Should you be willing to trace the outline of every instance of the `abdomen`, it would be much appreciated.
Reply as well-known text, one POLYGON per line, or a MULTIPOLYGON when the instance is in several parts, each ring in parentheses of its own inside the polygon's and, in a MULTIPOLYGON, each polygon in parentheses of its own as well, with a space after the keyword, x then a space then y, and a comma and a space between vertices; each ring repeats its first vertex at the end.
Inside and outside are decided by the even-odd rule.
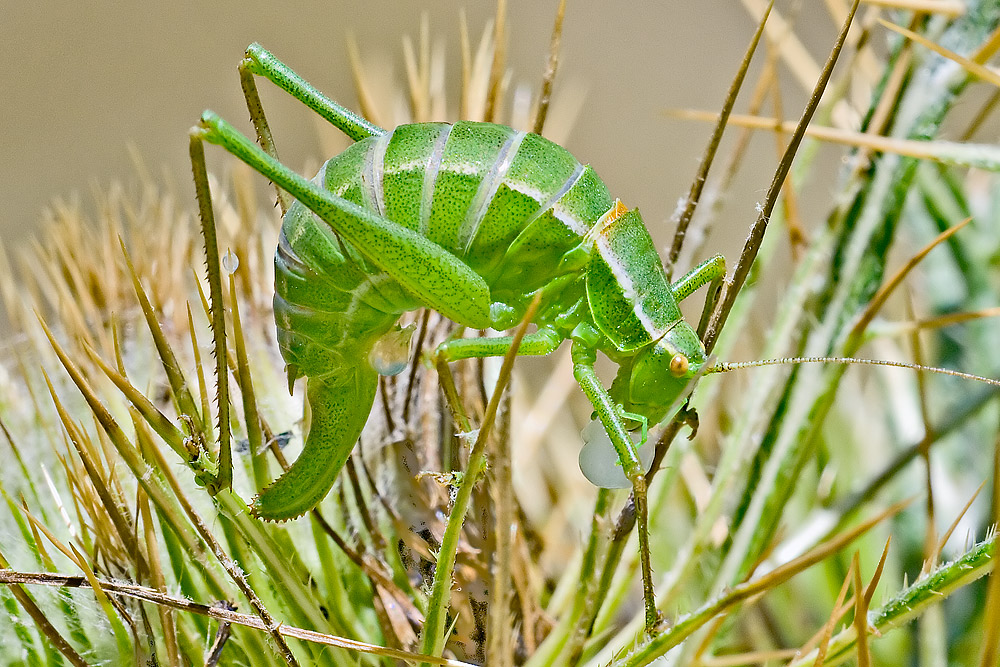
MULTIPOLYGON (((613 203, 606 187, 588 166, 581 165, 568 151, 544 138, 496 124, 461 122, 451 125, 440 123, 403 125, 381 136, 360 141, 325 164, 315 179, 332 192, 426 236, 453 253, 487 281, 493 299, 520 310, 530 294, 554 278, 561 255, 573 248, 613 203)), ((285 361, 297 364, 305 375, 314 375, 344 351, 344 345, 367 345, 387 330, 401 313, 421 305, 305 208, 295 204, 286 213, 276 260, 275 312, 285 361)))

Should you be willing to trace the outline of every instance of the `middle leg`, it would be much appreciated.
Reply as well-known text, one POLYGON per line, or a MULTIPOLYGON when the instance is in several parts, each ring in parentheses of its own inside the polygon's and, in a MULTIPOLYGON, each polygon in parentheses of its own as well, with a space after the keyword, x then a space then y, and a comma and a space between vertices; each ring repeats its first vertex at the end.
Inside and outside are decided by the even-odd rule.
POLYGON ((725 258, 721 255, 716 255, 700 264, 680 278, 671 285, 671 292, 678 303, 689 296, 702 286, 709 284, 709 289, 697 329, 698 337, 703 338, 708 324, 708 320, 713 310, 726 274, 726 267, 725 258))
MULTIPOLYGON (((434 354, 438 362, 448 362, 471 358, 502 357, 507 353, 513 343, 513 336, 491 337, 463 338, 446 341, 437 348, 434 354)), ((533 356, 544 356, 554 351, 560 345, 562 338, 554 329, 542 328, 535 332, 524 335, 517 354, 533 356)))

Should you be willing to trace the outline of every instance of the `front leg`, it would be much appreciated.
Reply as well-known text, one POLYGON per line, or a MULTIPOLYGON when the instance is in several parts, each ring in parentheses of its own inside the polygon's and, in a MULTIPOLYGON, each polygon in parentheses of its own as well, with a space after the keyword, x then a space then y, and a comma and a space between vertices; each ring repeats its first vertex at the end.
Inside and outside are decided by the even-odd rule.
POLYGON ((671 292, 678 303, 689 296, 695 291, 708 283, 709 289, 697 330, 699 338, 703 338, 709 320, 726 274, 726 265, 725 258, 721 255, 716 255, 703 262, 680 278, 671 285, 671 292))
POLYGON ((617 453, 625 475, 631 483, 635 505, 643 586, 643 594, 645 610, 645 624, 647 632, 653 634, 661 619, 656 608, 652 579, 648 530, 648 511, 646 478, 637 447, 628 434, 621 409, 614 402, 600 381, 594 369, 596 354, 593 348, 578 340, 574 340, 572 351, 575 378, 593 406, 617 453))

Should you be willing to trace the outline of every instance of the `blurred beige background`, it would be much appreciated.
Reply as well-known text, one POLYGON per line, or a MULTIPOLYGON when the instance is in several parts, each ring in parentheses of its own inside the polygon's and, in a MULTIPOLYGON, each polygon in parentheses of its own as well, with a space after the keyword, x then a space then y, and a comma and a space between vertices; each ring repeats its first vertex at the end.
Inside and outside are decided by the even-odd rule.
MULTIPOLYGON (((0 238, 7 247, 16 246, 36 230, 42 209, 56 197, 79 195, 85 207, 93 208, 91 189, 115 181, 136 181, 126 144, 131 141, 155 174, 163 167, 182 196, 190 186, 186 133, 204 107, 214 109, 244 129, 249 129, 235 66, 248 42, 259 41, 333 98, 356 107, 344 36, 353 31, 366 59, 379 55, 394 63, 397 79, 403 81, 401 35, 417 36, 421 12, 429 13, 432 37, 446 39, 449 88, 453 89, 459 67, 458 10, 465 7, 472 35, 477 37, 494 11, 494 3, 463 0, 400 2, 378 0, 202 2, 82 3, 64 0, 45 3, 8 2, 0 14, 0 144, 3 158, 0 162, 0 238)), ((667 238, 665 222, 694 174, 709 126, 665 118, 660 111, 668 107, 718 108, 756 23, 738 0, 689 0, 670 2, 602 2, 598 0, 570 0, 565 23, 560 74, 556 88, 582 83, 587 89, 585 104, 566 144, 582 161, 592 163, 614 193, 631 206, 640 206, 656 237, 667 238)), ((546 58, 557 0, 513 0, 509 8, 508 53, 514 83, 537 86, 546 58)), ((322 157, 309 113, 263 82, 261 88, 282 157, 294 168, 322 157)), ((748 176, 726 211, 736 231, 722 233, 714 247, 732 256, 741 244, 756 201, 764 195, 774 163, 772 138, 760 135, 756 142, 761 167, 748 176)), ((820 3, 807 3, 800 10, 799 28, 821 62, 836 32, 820 3)), ((803 101, 795 89, 785 99, 787 114, 796 115, 803 101)))

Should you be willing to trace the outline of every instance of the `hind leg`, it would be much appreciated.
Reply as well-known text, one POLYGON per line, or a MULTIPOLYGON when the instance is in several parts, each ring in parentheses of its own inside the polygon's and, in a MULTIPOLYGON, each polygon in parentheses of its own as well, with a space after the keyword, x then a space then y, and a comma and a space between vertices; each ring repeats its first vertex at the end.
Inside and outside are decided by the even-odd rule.
MULTIPOLYGON (((277 160, 278 156, 256 85, 254 76, 262 76, 300 101, 355 141, 384 134, 385 130, 374 125, 343 106, 329 99, 259 44, 253 43, 248 48, 238 67, 242 87, 249 113, 257 135, 258 143, 266 153, 277 160)), ((291 203, 289 195, 276 185, 279 204, 283 215, 291 203)))

